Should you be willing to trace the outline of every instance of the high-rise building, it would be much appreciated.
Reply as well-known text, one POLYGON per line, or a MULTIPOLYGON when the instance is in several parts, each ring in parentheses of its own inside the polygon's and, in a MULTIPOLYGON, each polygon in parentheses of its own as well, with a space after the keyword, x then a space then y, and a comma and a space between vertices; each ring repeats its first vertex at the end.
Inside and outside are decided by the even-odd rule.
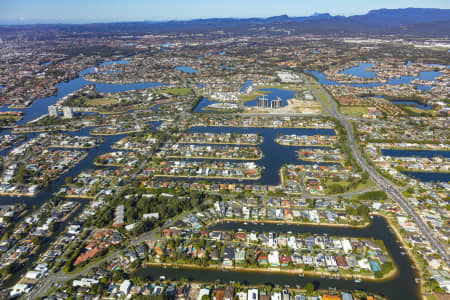
POLYGON ((72 111, 71 107, 64 106, 63 109, 64 118, 71 119, 73 117, 72 112, 72 111))
POLYGON ((52 106, 48 106, 48 112, 50 117, 58 117, 58 107, 56 106, 50 105, 52 106))
POLYGON ((263 96, 258 99, 258 103, 257 104, 258 108, 265 108, 269 107, 269 105, 268 98, 265 96, 263 96))
POLYGON ((271 108, 274 109, 278 109, 282 107, 282 99, 279 97, 277 97, 277 99, 271 101, 271 108))

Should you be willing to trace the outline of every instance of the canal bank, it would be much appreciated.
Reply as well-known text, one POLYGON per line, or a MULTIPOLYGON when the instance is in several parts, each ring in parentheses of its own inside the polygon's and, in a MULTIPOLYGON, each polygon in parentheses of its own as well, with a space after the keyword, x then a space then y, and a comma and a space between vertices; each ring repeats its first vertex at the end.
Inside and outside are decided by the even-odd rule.
POLYGON ((229 271, 202 269, 184 269, 180 273, 180 269, 166 268, 159 266, 143 267, 132 274, 145 279, 156 279, 163 275, 170 279, 178 280, 184 278, 194 281, 211 282, 218 280, 223 282, 236 281, 246 284, 296 285, 304 286, 308 283, 312 282, 318 285, 320 289, 335 288, 342 290, 362 289, 370 293, 379 294, 390 299, 421 299, 420 286, 414 281, 417 276, 416 270, 412 268, 413 263, 408 255, 402 255, 401 241, 399 242, 393 230, 389 230, 389 224, 385 218, 378 216, 374 216, 370 225, 364 228, 356 228, 321 226, 312 225, 262 224, 223 223, 212 226, 210 230, 218 230, 235 231, 239 229, 258 232, 286 232, 320 234, 327 234, 331 236, 356 237, 371 238, 383 240, 387 250, 398 270, 397 274, 381 282, 365 280, 359 283, 344 278, 340 279, 321 278, 321 276, 310 276, 300 277, 296 274, 282 274, 274 272, 267 273, 259 272, 252 272, 250 277, 249 272, 238 270, 226 270, 229 271))

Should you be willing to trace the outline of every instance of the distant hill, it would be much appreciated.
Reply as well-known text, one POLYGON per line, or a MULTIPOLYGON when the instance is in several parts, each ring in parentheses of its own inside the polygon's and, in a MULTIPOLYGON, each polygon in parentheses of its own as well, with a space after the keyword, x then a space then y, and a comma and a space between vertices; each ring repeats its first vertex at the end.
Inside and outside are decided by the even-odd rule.
POLYGON ((265 31, 269 34, 283 34, 283 29, 293 34, 379 34, 420 35, 450 37, 450 9, 406 8, 404 9, 380 9, 370 11, 366 14, 346 17, 342 16, 333 16, 329 14, 316 14, 306 17, 291 17, 284 15, 265 18, 250 18, 246 19, 228 18, 200 19, 184 21, 103 23, 76 25, 35 25, 13 26, 0 26, 0 33, 20 28, 20 30, 41 28, 54 29, 66 32, 90 32, 96 34, 106 34, 129 33, 140 34, 152 32, 157 33, 204 33, 218 31, 223 31, 230 34, 252 34, 269 26, 272 30, 265 31))
POLYGON ((350 20, 355 21, 371 26, 393 27, 423 23, 429 23, 439 21, 450 21, 450 10, 440 9, 414 8, 408 8, 404 9, 382 9, 369 11, 366 15, 354 16, 349 17, 350 20))

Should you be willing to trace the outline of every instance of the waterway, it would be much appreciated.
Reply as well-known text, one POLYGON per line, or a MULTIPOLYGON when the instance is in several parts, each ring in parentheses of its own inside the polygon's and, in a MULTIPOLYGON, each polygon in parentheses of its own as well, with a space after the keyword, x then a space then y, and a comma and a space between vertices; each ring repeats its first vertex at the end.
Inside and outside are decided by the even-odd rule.
POLYGON ((338 73, 343 74, 349 74, 363 78, 373 78, 377 77, 375 72, 366 70, 374 66, 376 64, 370 63, 360 63, 359 65, 342 71, 338 73))
MULTIPOLYGON (((266 185, 280 185, 280 178, 279 171, 284 164, 315 164, 314 162, 299 160, 297 151, 302 148, 311 148, 307 147, 283 146, 277 143, 275 140, 278 135, 292 134, 313 136, 314 135, 336 135, 335 131, 332 129, 302 129, 281 128, 277 129, 271 128, 260 128, 220 127, 195 127, 188 129, 188 132, 230 133, 258 133, 262 135, 264 139, 261 145, 259 145, 263 153, 263 159, 254 162, 263 168, 260 180, 251 182, 266 185)), ((322 163, 328 165, 330 164, 322 163)))
POLYGON ((413 172, 407 171, 409 172, 404 172, 402 173, 406 175, 414 178, 419 180, 423 182, 431 182, 438 183, 438 182, 442 183, 446 183, 450 182, 450 173, 446 173, 426 172, 413 172))
MULTIPOLYGON (((56 95, 44 98, 37 99, 29 108, 23 109, 10 109, 5 106, 0 107, 0 111, 22 111, 24 115, 23 119, 17 122, 18 126, 33 120, 43 115, 48 113, 48 106, 53 105, 60 99, 67 95, 76 91, 90 84, 95 85, 96 90, 101 93, 105 93, 112 92, 110 93, 150 88, 162 86, 162 83, 155 82, 124 84, 112 84, 97 82, 86 81, 83 76, 94 72, 95 67, 91 67, 84 70, 79 73, 80 77, 74 79, 67 82, 62 82, 57 85, 57 91, 56 95)), ((124 64, 126 61, 110 61, 103 64, 113 64, 117 63, 124 64)))
MULTIPOLYGON (((318 79, 319 83, 326 85, 346 85, 356 87, 366 87, 368 88, 381 86, 386 85, 392 85, 409 84, 413 80, 417 78, 422 79, 420 80, 434 81, 437 76, 441 76, 443 74, 440 72, 432 71, 424 72, 420 72, 419 77, 405 76, 398 78, 392 78, 386 83, 373 83, 351 84, 340 83, 332 80, 328 80, 326 75, 322 72, 318 71, 307 71, 318 79)), ((376 73, 369 71, 364 70, 374 65, 372 64, 359 64, 358 66, 343 70, 339 73, 349 74, 363 78, 372 78, 376 77, 376 73)), ((420 85, 416 85, 417 89, 427 91, 431 90, 430 86, 420 85)))
POLYGON ((412 268, 412 263, 407 255, 403 255, 399 243, 383 217, 375 217, 369 227, 360 229, 339 227, 296 225, 250 224, 246 225, 234 222, 219 224, 210 229, 215 230, 232 230, 236 231, 240 228, 247 231, 266 232, 283 232, 321 234, 327 234, 331 236, 338 236, 371 238, 383 240, 389 253, 399 270, 398 275, 391 279, 382 282, 364 281, 357 283, 351 280, 322 278, 318 277, 300 277, 296 275, 275 273, 253 273, 238 271, 223 272, 219 270, 182 269, 184 270, 169 268, 165 269, 161 267, 146 267, 138 270, 132 275, 149 280, 158 280, 159 276, 163 275, 172 280, 183 279, 205 282, 214 282, 218 280, 224 282, 237 281, 249 284, 255 284, 288 285, 292 287, 299 285, 304 288, 307 283, 312 282, 320 289, 336 288, 340 290, 352 290, 359 289, 382 295, 392 300, 403 299, 415 300, 419 298, 419 286, 414 282, 417 275, 412 268))
POLYGON ((240 91, 242 93, 246 92, 246 91, 249 87, 253 85, 253 82, 251 80, 247 80, 244 84, 240 91))
POLYGON ((432 106, 430 105, 424 104, 420 102, 412 100, 392 100, 391 102, 394 104, 399 105, 403 105, 412 106, 422 110, 432 110, 432 106))
MULTIPOLYGON (((207 97, 203 97, 202 99, 194 109, 194 112, 216 112, 212 110, 203 109, 210 105, 213 104, 218 103, 217 101, 213 101, 211 100, 207 97)), ((240 91, 241 93, 245 93, 248 88, 253 85, 252 81, 248 80, 244 83, 244 84, 240 91)), ((206 84, 200 83, 197 85, 201 88, 204 88, 206 84)))
POLYGON ((450 158, 450 151, 440 150, 416 150, 394 149, 381 149, 381 154, 385 156, 398 157, 427 157, 425 158, 441 157, 450 158))
POLYGON ((188 74, 194 74, 198 72, 197 70, 192 68, 193 67, 187 66, 180 66, 175 68, 177 69, 175 70, 178 70, 188 74))
MULTIPOLYGON (((24 112, 24 118, 18 122, 19 125, 35 119, 43 115, 47 114, 49 105, 55 104, 57 100, 89 84, 94 84, 98 92, 115 92, 133 90, 160 86, 163 84, 154 82, 131 84, 114 84, 96 83, 85 80, 82 76, 94 72, 94 66, 81 71, 79 77, 68 82, 63 82, 57 85, 58 88, 57 95, 45 98, 37 99, 30 108, 20 110, 24 112)), ((90 168, 94 168, 93 162, 96 156, 112 151, 112 145, 126 135, 117 135, 115 136, 104 136, 104 143, 95 148, 86 150, 88 153, 87 157, 58 179, 53 181, 39 192, 36 197, 16 197, 0 196, 0 204, 24 203, 30 206, 36 205, 38 207, 53 196, 64 183, 65 178, 68 176, 74 177, 82 171, 90 168)), ((89 135, 89 131, 93 128, 83 128, 77 132, 65 132, 72 135, 89 135)), ((126 64, 126 61, 110 61, 103 64, 126 64)), ((40 133, 26 133, 27 141, 40 133)), ((151 122, 153 128, 157 128, 162 122, 151 122)), ((12 148, 0 152, 2 156, 7 155, 12 148)), ((10 130, 5 130, 0 133, 3 135, 12 133, 10 130)), ((4 106, 0 110, 10 110, 4 106)), ((24 141, 13 146, 13 148, 23 143, 24 141)))
MULTIPOLYGON (((295 91, 287 90, 276 88, 263 88, 265 89, 260 89, 260 91, 269 92, 269 93, 264 95, 268 97, 269 103, 269 107, 271 104, 272 100, 274 100, 278 98, 278 97, 282 99, 282 106, 286 106, 288 104, 287 101, 288 100, 296 97, 296 93, 295 91)), ((257 106, 257 99, 255 99, 245 103, 246 108, 247 107, 253 107, 257 106)))

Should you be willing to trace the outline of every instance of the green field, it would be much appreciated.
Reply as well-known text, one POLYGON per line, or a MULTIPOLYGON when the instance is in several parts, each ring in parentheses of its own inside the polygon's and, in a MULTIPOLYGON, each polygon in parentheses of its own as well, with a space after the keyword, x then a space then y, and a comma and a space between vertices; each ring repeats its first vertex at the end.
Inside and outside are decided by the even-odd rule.
POLYGON ((165 89, 161 90, 161 93, 166 93, 175 96, 187 96, 192 94, 192 90, 188 88, 168 88, 170 89, 165 89))
MULTIPOLYGON (((361 183, 361 182, 356 185, 351 187, 343 193, 349 193, 356 192, 370 188, 374 187, 376 186, 374 182, 370 179, 368 179, 366 183, 361 183)), ((342 186, 344 189, 348 189, 346 188, 352 184, 346 181, 341 181, 335 182, 331 180, 325 180, 324 185, 325 191, 329 194, 334 194, 330 191, 329 187, 334 184, 338 184, 342 186)))
POLYGON ((255 99, 271 92, 265 91, 258 91, 258 92, 250 94, 240 95, 239 97, 244 103, 255 99))
POLYGON ((433 110, 423 110, 412 106, 402 105, 396 105, 398 106, 409 115, 413 115, 411 116, 418 115, 423 115, 430 116, 434 117, 439 115, 440 114, 439 111, 433 110))
POLYGON ((313 83, 311 86, 314 91, 315 91, 318 96, 322 101, 327 108, 331 111, 331 104, 328 99, 326 95, 321 91, 317 83, 313 83))
POLYGON ((85 105, 88 106, 98 106, 109 105, 113 104, 118 103, 118 100, 114 98, 96 98, 92 99, 86 99, 85 105))
POLYGON ((362 106, 341 106, 340 108, 340 112, 348 116, 355 117, 360 117, 368 113, 368 107, 362 106))

